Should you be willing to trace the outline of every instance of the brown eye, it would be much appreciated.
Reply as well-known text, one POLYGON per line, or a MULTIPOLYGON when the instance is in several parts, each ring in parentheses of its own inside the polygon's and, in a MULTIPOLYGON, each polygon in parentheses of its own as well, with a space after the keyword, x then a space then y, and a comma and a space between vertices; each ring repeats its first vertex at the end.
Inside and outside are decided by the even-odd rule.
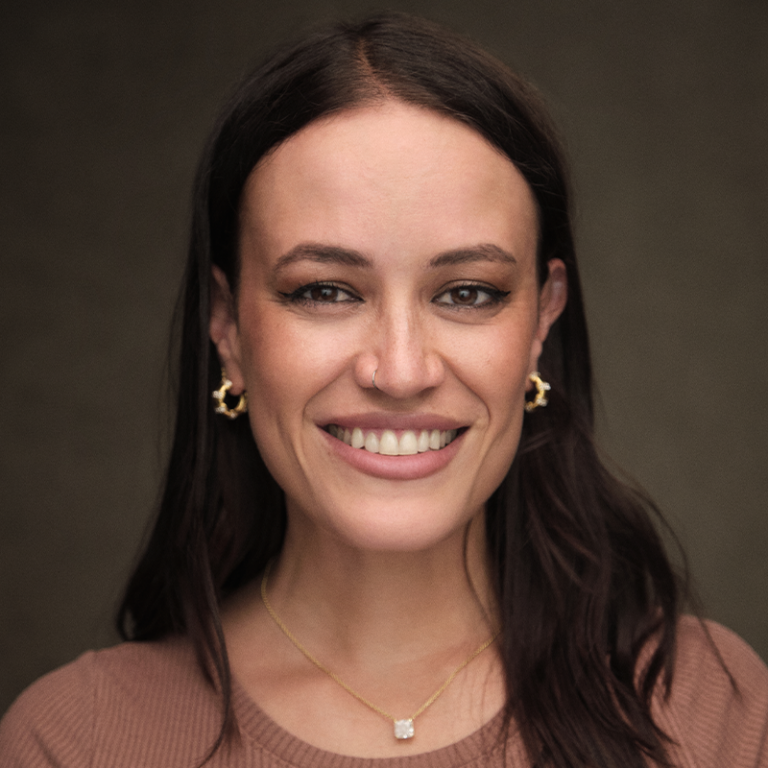
POLYGON ((289 293, 279 293, 283 298, 291 303, 302 304, 313 307, 350 304, 360 302, 361 298, 350 289, 335 284, 331 282, 318 282, 304 285, 289 293))
POLYGON ((465 284, 452 287, 435 297, 434 302, 445 307, 453 309, 481 309, 490 308, 497 305, 504 300, 510 293, 490 286, 474 284, 465 284))
POLYGON ((340 301, 340 291, 337 287, 330 285, 314 285, 308 292, 310 300, 320 303, 328 303, 340 301))
POLYGON ((474 287, 465 286, 456 288, 450 291, 450 294, 453 304, 458 305, 471 306, 477 303, 479 291, 474 287))

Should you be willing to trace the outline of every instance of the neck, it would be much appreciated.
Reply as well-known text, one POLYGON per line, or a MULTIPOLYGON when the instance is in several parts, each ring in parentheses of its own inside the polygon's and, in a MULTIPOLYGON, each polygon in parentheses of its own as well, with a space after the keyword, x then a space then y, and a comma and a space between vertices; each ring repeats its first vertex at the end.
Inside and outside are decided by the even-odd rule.
POLYGON ((277 613, 297 637, 311 637, 314 647, 344 654, 346 658, 398 660, 398 656, 411 656, 451 645, 475 645, 496 632, 485 550, 483 518, 480 514, 462 531, 429 550, 410 552, 383 552, 361 551, 319 531, 290 528, 282 553, 271 569, 268 586, 270 599, 277 613))
POLYGON ((349 754, 368 756, 402 756, 435 749, 460 740, 487 722, 503 705, 506 695, 499 657, 492 646, 477 654, 483 645, 496 634, 496 615, 485 554, 484 519, 479 513, 466 528, 435 546, 413 552, 380 552, 351 547, 319 530, 302 530, 292 517, 284 548, 268 572, 268 599, 278 619, 271 616, 261 598, 260 579, 243 589, 226 605, 223 617, 231 668, 245 689, 273 719, 295 735, 322 749, 338 751, 341 743, 349 754), (432 725, 415 740, 398 741, 370 707, 398 718, 415 717, 432 725), (287 629, 294 640, 290 640, 282 633, 287 629))

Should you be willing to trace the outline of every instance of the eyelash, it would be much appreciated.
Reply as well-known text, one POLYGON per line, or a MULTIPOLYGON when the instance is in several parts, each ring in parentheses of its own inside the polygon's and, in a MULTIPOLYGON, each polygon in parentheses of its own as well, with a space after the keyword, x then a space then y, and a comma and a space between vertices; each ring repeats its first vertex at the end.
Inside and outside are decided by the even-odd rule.
POLYGON ((510 295, 510 291, 505 291, 486 285, 469 283, 452 286, 452 287, 445 290, 433 299, 434 302, 446 307, 453 309, 483 309, 496 306, 502 302, 506 297, 510 295), (489 297, 480 303, 470 304, 460 304, 452 302, 442 302, 438 301, 439 298, 453 293, 459 291, 471 291, 477 294, 485 294, 489 297))
POLYGON ((313 306, 352 303, 360 302, 362 300, 349 290, 332 282, 321 282, 321 281, 304 285, 291 292, 279 293, 288 302, 313 306), (337 295, 346 294, 347 298, 339 300, 323 301, 312 297, 307 294, 316 289, 337 291, 337 295))
MULTIPOLYGON (((511 293, 490 286, 468 283, 453 286, 439 293, 432 301, 438 305, 455 310, 470 309, 483 309, 497 306, 511 293), (437 300, 458 291, 474 291, 475 295, 486 294, 488 298, 478 303, 466 304, 437 300)), ((303 285, 291 292, 281 292, 280 294, 287 302, 312 306, 357 303, 363 300, 348 289, 332 282, 315 282, 303 285), (309 294, 316 290, 335 291, 334 300, 324 301, 318 298, 312 298, 309 294), (338 298, 344 294, 348 298, 338 298)))

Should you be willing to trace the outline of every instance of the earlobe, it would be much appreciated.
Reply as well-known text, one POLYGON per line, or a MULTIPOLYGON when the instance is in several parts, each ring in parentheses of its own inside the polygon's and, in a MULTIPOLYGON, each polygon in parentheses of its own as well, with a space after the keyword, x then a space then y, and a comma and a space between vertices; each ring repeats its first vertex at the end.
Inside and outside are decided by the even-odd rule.
POLYGON ((240 364, 239 333, 237 323, 235 302, 226 277, 221 269, 214 265, 212 269, 211 284, 211 305, 209 331, 211 339, 216 347, 221 364, 232 384, 231 394, 241 394, 245 389, 245 383, 240 364))

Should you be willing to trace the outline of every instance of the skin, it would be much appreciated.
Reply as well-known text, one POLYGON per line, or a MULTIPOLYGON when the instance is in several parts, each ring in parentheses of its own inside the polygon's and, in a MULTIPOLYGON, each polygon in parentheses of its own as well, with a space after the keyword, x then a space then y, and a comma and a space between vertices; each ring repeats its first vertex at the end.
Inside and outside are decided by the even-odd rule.
MULTIPOLYGON (((520 438, 525 394, 549 329, 566 302, 565 269, 559 260, 550 261, 548 282, 539 287, 536 277, 537 214, 533 194, 515 166, 471 128, 422 108, 388 101, 317 121, 283 143, 254 169, 245 186, 241 214, 241 273, 237 297, 232 295, 224 275, 215 268, 211 335, 236 394, 247 389, 252 430, 268 467, 286 493, 289 524, 285 547, 270 576, 269 598, 282 619, 312 652, 356 690, 399 718, 409 716, 480 643, 496 631, 483 550, 483 506, 512 462, 520 438), (379 456, 344 444, 327 430, 333 424, 367 430, 458 429, 458 438, 443 450, 415 456, 379 456), (464 569, 465 538, 470 581, 464 569)), ((256 587, 244 589, 224 610, 225 629, 234 673, 267 714, 294 734, 320 748, 361 756, 406 755, 451 744, 485 723, 504 703, 497 657, 492 647, 465 669, 431 708, 417 719, 417 738, 396 743, 390 726, 305 660, 264 612, 256 587)))

